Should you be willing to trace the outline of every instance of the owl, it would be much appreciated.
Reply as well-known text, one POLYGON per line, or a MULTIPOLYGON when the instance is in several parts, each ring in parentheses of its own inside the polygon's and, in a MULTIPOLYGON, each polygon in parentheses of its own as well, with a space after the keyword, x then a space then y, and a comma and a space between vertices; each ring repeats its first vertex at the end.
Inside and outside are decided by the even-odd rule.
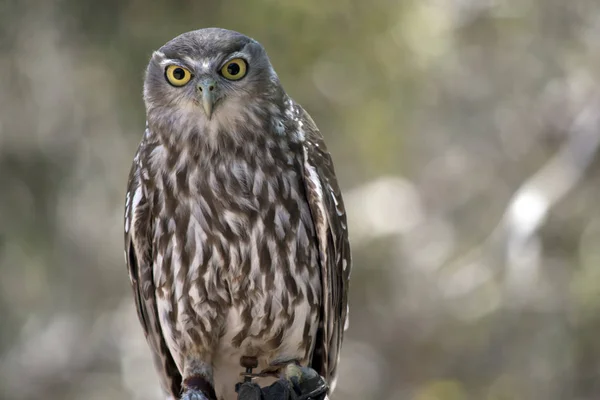
POLYGON ((153 53, 145 74, 143 94, 147 116, 146 127, 129 175, 125 209, 125 255, 139 319, 152 353, 161 383, 169 399, 236 399, 235 387, 249 371, 260 386, 269 384, 291 364, 307 366, 318 372, 333 390, 347 316, 347 297, 351 258, 344 205, 331 159, 319 130, 307 112, 286 94, 263 47, 256 41, 240 33, 215 27, 181 34, 153 53))

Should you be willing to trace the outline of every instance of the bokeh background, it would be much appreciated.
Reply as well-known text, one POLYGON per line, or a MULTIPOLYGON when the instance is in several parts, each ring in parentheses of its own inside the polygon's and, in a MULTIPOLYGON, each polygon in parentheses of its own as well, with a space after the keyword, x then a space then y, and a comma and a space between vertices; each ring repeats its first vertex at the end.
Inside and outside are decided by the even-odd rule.
POLYGON ((122 250, 122 213, 126 176, 145 123, 141 91, 143 71, 152 51, 177 34, 202 27, 221 26, 246 33, 264 44, 287 91, 311 113, 327 139, 346 198, 354 257, 350 326, 342 355, 341 374, 334 399, 480 400, 600 399, 600 179, 600 3, 596 0, 248 0, 244 1, 38 0, 0 0, 0 400, 108 399, 159 400, 158 387, 133 306, 122 250))

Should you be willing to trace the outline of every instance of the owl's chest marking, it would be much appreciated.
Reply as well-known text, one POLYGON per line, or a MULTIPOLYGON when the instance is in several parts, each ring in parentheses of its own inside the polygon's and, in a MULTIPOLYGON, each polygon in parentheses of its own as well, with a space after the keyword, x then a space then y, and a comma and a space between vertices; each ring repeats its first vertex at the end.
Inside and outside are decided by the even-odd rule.
MULTIPOLYGON (((164 146, 157 146, 150 156, 167 168, 155 169, 157 187, 154 193, 154 277, 160 322, 168 346, 179 369, 183 371, 186 358, 193 353, 212 358, 214 363, 238 364, 241 355, 258 356, 262 367, 279 358, 307 360, 312 352, 317 325, 321 293, 314 228, 301 180, 299 161, 273 146, 264 154, 226 158, 218 156, 203 160, 184 152, 170 154, 164 146)), ((215 365, 216 380, 219 368, 215 365)))

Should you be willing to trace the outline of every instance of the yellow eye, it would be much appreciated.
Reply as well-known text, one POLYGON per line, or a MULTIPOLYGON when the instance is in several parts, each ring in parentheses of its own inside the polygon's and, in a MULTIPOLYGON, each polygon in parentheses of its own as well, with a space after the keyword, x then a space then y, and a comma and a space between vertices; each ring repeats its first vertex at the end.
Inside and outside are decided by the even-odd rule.
POLYGON ((230 61, 225 64, 222 68, 221 73, 226 79, 231 80, 238 80, 244 77, 246 73, 247 69, 247 65, 245 61, 241 58, 237 58, 230 61))
POLYGON ((192 76, 191 72, 187 69, 177 65, 171 65, 166 68, 165 73, 166 77, 168 81, 171 85, 179 87, 184 85, 188 83, 192 76))

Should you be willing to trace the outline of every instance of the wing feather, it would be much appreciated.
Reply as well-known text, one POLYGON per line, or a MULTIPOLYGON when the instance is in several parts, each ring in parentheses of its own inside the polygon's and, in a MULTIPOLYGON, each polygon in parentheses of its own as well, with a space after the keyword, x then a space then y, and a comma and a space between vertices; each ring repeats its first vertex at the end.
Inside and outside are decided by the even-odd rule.
POLYGON ((351 267, 351 257, 345 209, 331 157, 327 150, 323 137, 308 114, 298 106, 300 116, 299 121, 300 137, 304 139, 303 147, 304 165, 304 184, 316 231, 319 248, 323 297, 322 308, 322 319, 318 334, 311 366, 330 382, 331 390, 334 388, 341 346, 347 321, 348 284, 351 267))
POLYGON ((161 385, 167 394, 177 397, 181 391, 181 376, 169 351, 163 337, 158 316, 153 277, 153 266, 152 243, 153 230, 148 189, 141 176, 140 156, 144 149, 144 142, 142 142, 134 161, 129 177, 125 210, 125 254, 136 307, 139 319, 152 352, 153 360, 160 379, 161 385))

